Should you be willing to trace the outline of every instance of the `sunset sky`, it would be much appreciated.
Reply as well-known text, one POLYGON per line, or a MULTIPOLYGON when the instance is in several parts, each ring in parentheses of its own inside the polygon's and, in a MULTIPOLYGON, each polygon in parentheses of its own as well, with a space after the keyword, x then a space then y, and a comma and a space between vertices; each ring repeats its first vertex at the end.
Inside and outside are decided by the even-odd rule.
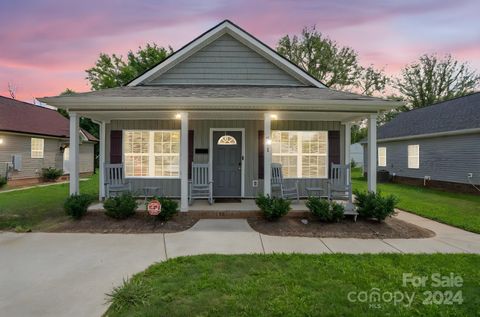
POLYGON ((285 34, 298 34, 304 26, 316 25, 318 30, 343 45, 351 46, 358 52, 361 65, 373 64, 380 68, 384 67, 388 74, 395 75, 406 64, 417 59, 421 54, 435 52, 441 55, 449 53, 461 61, 468 61, 473 68, 480 72, 480 0, 443 1, 439 0, 404 0, 400 1, 374 0, 355 1, 351 0, 322 1, 308 0, 277 0, 265 1, 257 0, 227 1, 214 0, 200 1, 169 0, 165 1, 141 0, 132 1, 96 0, 69 1, 65 0, 33 0, 11 1, 0 0, 0 95, 8 95, 7 88, 8 81, 17 86, 17 98, 31 102, 33 98, 58 94, 67 88, 77 91, 89 91, 90 87, 85 79, 85 70, 93 65, 100 52, 125 54, 129 50, 152 41, 162 46, 170 45, 177 49, 204 31, 225 19, 231 20, 273 48, 278 39, 285 34))

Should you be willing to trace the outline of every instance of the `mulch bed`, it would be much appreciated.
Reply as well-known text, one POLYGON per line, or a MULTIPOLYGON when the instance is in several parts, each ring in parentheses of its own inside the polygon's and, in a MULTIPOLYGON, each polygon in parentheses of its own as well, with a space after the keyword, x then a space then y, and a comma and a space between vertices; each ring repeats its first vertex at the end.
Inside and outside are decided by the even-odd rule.
POLYGON ((138 212, 133 216, 124 220, 119 220, 113 219, 107 216, 102 212, 89 212, 79 221, 70 220, 59 225, 48 231, 53 232, 95 233, 170 233, 183 231, 188 229, 194 225, 198 220, 188 216, 179 214, 172 219, 166 222, 162 222, 149 215, 145 212, 138 212))
POLYGON ((277 221, 270 222, 262 218, 249 218, 248 223, 253 229, 263 234, 275 236, 319 237, 324 238, 330 237, 335 238, 360 238, 364 239, 375 238, 379 238, 383 239, 390 238, 427 238, 435 236, 435 232, 395 218, 388 218, 382 223, 372 220, 357 219, 356 223, 351 219, 348 218, 338 223, 326 223, 320 222, 311 217, 307 218, 293 218, 284 217, 277 221), (307 225, 301 222, 302 219, 308 220, 307 225))

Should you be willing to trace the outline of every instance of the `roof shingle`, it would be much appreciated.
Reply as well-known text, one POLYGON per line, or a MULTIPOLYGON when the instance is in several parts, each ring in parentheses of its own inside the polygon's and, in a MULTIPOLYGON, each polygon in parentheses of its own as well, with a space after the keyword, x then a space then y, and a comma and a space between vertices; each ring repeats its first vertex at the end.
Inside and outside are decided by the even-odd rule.
POLYGON ((394 119, 378 129, 378 139, 385 139, 419 135, 462 130, 476 128, 480 128, 480 91, 469 95, 442 102, 429 106, 398 114, 394 119))
MULTIPOLYGON (((69 138, 69 120, 56 111, 54 110, 24 102, 2 96, 0 96, 0 131, 17 132, 65 138, 69 138)), ((82 129, 82 131, 90 141, 98 141, 93 135, 82 129)))

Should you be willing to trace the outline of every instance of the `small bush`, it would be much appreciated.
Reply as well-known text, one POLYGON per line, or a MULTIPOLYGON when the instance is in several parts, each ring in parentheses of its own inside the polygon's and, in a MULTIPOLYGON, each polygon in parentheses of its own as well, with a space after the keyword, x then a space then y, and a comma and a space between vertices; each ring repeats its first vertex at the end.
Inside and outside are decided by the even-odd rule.
POLYGON ((255 201, 257 206, 261 209, 263 215, 267 220, 271 221, 276 220, 287 214, 291 210, 291 205, 290 207, 291 201, 280 198, 272 198, 268 196, 260 195, 262 196, 257 197, 255 201))
POLYGON ((329 202, 328 200, 317 197, 311 197, 307 200, 306 205, 311 212, 316 217, 321 221, 330 222, 337 222, 341 220, 344 216, 344 206, 335 202, 329 202))
POLYGON ((112 293, 107 293, 107 303, 111 304, 111 309, 116 312, 120 311, 127 308, 134 307, 146 306, 154 293, 152 287, 148 286, 141 278, 134 278, 129 280, 124 280, 121 286, 114 287, 112 293))
POLYGON ((8 181, 7 177, 3 176, 0 176, 0 188, 1 188, 6 185, 8 181))
POLYGON ((161 206, 161 211, 158 215, 157 218, 162 221, 167 221, 171 219, 174 215, 178 213, 178 206, 179 206, 177 201, 168 198, 162 197, 155 197, 148 201, 149 202, 154 199, 158 200, 160 202, 161 206))
POLYGON ((64 207, 65 213, 69 216, 76 220, 80 219, 86 214, 88 207, 94 200, 93 196, 85 194, 81 194, 79 195, 72 195, 65 200, 64 207))
POLYGON ((378 221, 382 221, 391 216, 395 214, 395 208, 398 203, 398 198, 393 195, 383 196, 380 192, 376 193, 364 191, 355 190, 354 193, 356 197, 354 204, 357 206, 357 210, 360 216, 366 218, 374 218, 378 220, 378 221))
POLYGON ((352 158, 350 165, 351 169, 358 167, 357 166, 357 162, 353 159, 352 158))
POLYGON ((49 167, 47 168, 43 168, 42 171, 41 175, 44 180, 47 181, 55 181, 64 174, 63 170, 61 169, 57 169, 53 167, 49 167))
POLYGON ((103 205, 105 210, 105 214, 111 218, 120 219, 125 219, 135 214, 136 209, 138 205, 134 196, 130 193, 124 193, 119 196, 115 197, 111 197, 106 200, 103 205))

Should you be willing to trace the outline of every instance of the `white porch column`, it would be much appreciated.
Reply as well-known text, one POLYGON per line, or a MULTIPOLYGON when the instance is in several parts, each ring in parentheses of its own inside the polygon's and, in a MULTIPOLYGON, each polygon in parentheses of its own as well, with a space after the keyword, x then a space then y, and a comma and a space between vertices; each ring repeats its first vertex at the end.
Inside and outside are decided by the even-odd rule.
POLYGON ((180 211, 184 212, 188 211, 188 113, 180 113, 181 127, 181 131, 180 136, 181 134, 180 145, 180 167, 179 165, 180 170, 181 188, 181 198, 180 211))
MULTIPOLYGON (((350 122, 343 124, 345 125, 344 146, 345 147, 344 152, 344 164, 346 165, 351 163, 350 147, 351 143, 351 124, 350 122)), ((351 181, 351 168, 350 170, 350 174, 347 178, 347 182, 350 183, 351 181)))
POLYGON ((70 151, 69 155, 70 171, 69 169, 70 176, 70 180, 69 191, 70 195, 77 194, 79 193, 79 118, 77 114, 72 112, 73 113, 69 113, 70 117, 70 128, 69 144, 70 151))
POLYGON ((271 116, 269 113, 265 113, 264 116, 264 195, 271 195, 271 176, 272 150, 271 141, 272 143, 271 136, 271 116))
POLYGON ((368 151, 367 155, 368 163, 367 171, 368 177, 368 191, 376 192, 377 182, 376 178, 377 170, 376 171, 377 162, 377 114, 370 114, 368 120, 368 151))
POLYGON ((103 121, 99 122, 99 136, 100 140, 99 147, 99 200, 102 201, 105 197, 105 123, 106 122, 103 121))
POLYGON ((343 164, 350 164, 351 162, 350 148, 351 144, 351 123, 349 122, 350 123, 345 123, 345 153, 344 157, 345 163, 343 164))

